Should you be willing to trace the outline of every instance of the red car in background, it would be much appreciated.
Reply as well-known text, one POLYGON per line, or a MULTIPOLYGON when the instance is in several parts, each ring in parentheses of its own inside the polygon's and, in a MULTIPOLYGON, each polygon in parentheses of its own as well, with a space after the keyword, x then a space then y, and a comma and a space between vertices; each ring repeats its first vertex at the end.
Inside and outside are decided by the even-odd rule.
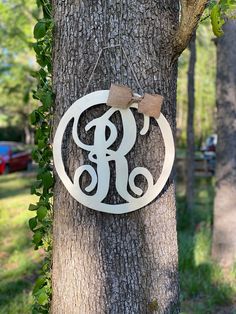
POLYGON ((0 174, 7 174, 7 173, 21 170, 25 170, 30 168, 32 163, 31 154, 26 148, 23 144, 14 142, 0 142, 0 174))

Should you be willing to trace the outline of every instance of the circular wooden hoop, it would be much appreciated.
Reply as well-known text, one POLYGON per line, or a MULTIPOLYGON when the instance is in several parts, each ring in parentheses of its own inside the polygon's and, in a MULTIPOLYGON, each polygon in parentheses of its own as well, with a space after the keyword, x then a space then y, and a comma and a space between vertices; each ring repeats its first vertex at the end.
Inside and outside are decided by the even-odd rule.
MULTIPOLYGON (((175 150, 172 132, 169 124, 165 117, 161 113, 159 118, 155 119, 160 127, 165 147, 165 158, 160 176, 156 182, 144 195, 138 198, 133 198, 131 202, 120 204, 107 204, 94 200, 93 196, 87 195, 78 190, 78 186, 73 183, 68 176, 65 170, 62 155, 62 144, 64 133, 68 124, 76 115, 80 114, 87 109, 93 106, 106 103, 108 98, 109 90, 100 90, 86 95, 75 102, 66 112, 60 121, 54 138, 53 149, 54 166, 62 182, 72 197, 85 206, 98 211, 115 214, 122 214, 131 212, 141 208, 147 205, 157 197, 164 187, 170 175, 174 162, 175 150)), ((137 109, 138 104, 133 104, 132 107, 137 109)), ((128 109, 119 109, 122 110, 130 110, 128 109)))

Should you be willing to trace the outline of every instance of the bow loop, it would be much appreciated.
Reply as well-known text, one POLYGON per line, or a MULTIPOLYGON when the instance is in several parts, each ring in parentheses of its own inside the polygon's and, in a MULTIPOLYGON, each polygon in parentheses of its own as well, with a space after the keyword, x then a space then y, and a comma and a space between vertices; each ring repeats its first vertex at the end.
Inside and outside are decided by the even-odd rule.
POLYGON ((164 97, 158 94, 151 94, 145 93, 143 97, 139 96, 134 96, 132 91, 129 87, 121 85, 113 84, 111 84, 111 85, 107 102, 108 107, 109 106, 114 107, 122 109, 126 109, 131 106, 130 105, 134 103, 138 103, 138 112, 142 113, 150 117, 159 118, 161 110, 162 105, 164 100, 164 97))

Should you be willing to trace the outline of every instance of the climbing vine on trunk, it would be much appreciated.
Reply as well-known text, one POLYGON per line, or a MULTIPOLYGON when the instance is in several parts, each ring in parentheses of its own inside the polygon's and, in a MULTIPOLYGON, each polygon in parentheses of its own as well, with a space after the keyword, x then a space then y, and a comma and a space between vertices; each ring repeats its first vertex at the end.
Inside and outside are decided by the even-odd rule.
POLYGON ((31 193, 38 196, 38 200, 36 204, 30 204, 29 210, 35 212, 35 216, 29 220, 29 226, 33 233, 33 241, 36 250, 41 247, 45 250, 46 254, 40 275, 36 282, 33 290, 34 302, 32 313, 48 313, 50 305, 51 293, 51 258, 52 242, 51 237, 52 215, 52 190, 54 182, 52 171, 51 127, 52 123, 52 113, 53 97, 51 79, 52 68, 51 64, 52 46, 52 36, 53 22, 51 18, 51 5, 49 0, 38 0, 37 4, 42 10, 42 18, 38 20, 34 28, 34 38, 37 40, 32 45, 36 55, 37 62, 41 68, 32 75, 38 80, 37 89, 33 91, 33 98, 39 101, 39 107, 30 114, 31 123, 35 129, 35 148, 32 153, 32 157, 38 165, 37 175, 37 179, 33 184, 31 188, 31 193))

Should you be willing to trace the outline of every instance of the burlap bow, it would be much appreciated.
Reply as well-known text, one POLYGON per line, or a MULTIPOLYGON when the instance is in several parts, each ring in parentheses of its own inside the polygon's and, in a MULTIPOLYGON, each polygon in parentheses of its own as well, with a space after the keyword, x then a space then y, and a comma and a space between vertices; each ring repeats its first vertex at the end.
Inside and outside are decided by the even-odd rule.
POLYGON ((111 84, 107 104, 109 106, 124 109, 128 108, 132 103, 138 103, 138 112, 142 113, 151 117, 158 118, 159 118, 161 109, 163 103, 164 97, 160 95, 156 94, 151 94, 145 93, 144 96, 134 97, 132 91, 130 87, 115 84, 111 84))

